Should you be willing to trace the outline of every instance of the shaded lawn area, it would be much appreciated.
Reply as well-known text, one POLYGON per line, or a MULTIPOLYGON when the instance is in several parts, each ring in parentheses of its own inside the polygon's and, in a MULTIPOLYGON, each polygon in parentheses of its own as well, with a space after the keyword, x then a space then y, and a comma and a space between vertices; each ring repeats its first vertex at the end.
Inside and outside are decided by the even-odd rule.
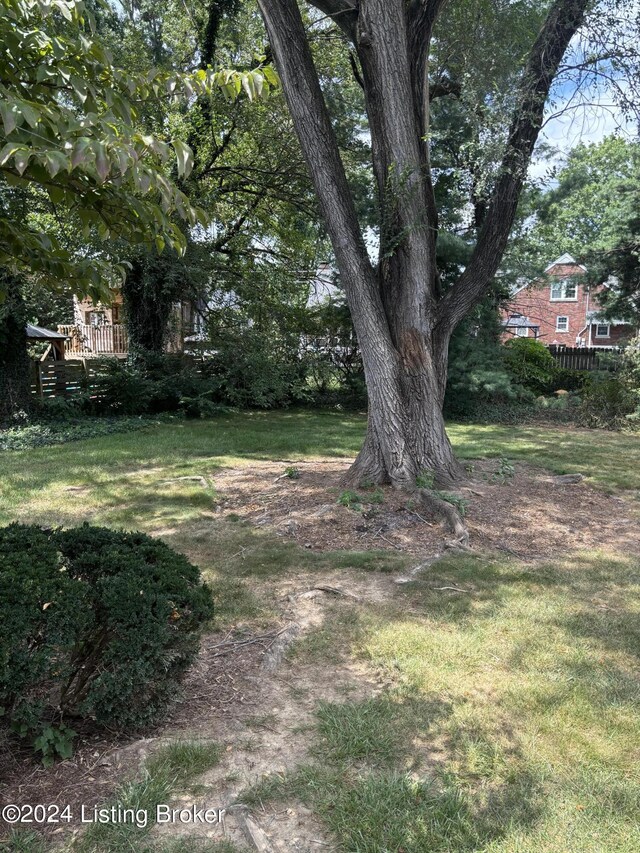
POLYGON ((362 853, 445 851, 452 853, 633 853, 640 848, 640 775, 636 758, 640 736, 640 684, 637 676, 640 651, 640 569, 637 560, 602 554, 576 554, 534 569, 513 561, 476 556, 450 556, 433 565, 420 579, 399 589, 391 601, 352 608, 338 603, 325 625, 298 641, 293 658, 310 665, 342 660, 368 662, 388 686, 379 695, 355 702, 320 703, 316 711, 317 725, 309 761, 285 775, 267 777, 242 797, 252 803, 300 800, 319 813, 341 843, 340 850, 362 853))
MULTIPOLYGON (((287 411, 241 413, 204 421, 180 421, 126 434, 111 435, 56 446, 0 453, 0 523, 6 523, 26 513, 47 523, 71 524, 91 513, 104 523, 138 527, 177 515, 176 520, 184 520, 212 502, 201 487, 165 484, 158 488, 160 481, 189 475, 212 474, 221 466, 251 465, 251 460, 297 460, 318 457, 352 457, 358 452, 364 433, 365 415, 332 412, 287 411), (69 487, 81 487, 75 494, 68 491, 69 487)), ((496 426, 452 424, 448 429, 457 454, 467 459, 504 456, 561 473, 582 473, 595 484, 606 489, 640 489, 640 435, 540 426, 496 426)))

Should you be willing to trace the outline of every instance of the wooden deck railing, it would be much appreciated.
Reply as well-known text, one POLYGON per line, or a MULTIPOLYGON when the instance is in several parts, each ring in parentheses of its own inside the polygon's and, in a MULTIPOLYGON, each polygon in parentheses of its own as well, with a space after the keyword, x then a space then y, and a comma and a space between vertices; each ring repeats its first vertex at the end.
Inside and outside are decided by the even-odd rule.
POLYGON ((95 326, 95 325, 83 324, 79 325, 58 325, 58 332, 69 336, 69 340, 65 341, 65 353, 67 357, 80 357, 85 358, 108 355, 126 355, 128 351, 128 337, 125 326, 120 324, 95 326))

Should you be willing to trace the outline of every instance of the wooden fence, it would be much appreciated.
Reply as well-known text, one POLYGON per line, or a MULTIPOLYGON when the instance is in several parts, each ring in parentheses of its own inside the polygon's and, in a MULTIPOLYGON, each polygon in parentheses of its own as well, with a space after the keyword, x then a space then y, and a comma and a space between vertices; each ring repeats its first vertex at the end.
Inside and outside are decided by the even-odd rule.
POLYGON ((101 390, 101 384, 94 368, 86 360, 74 361, 60 361, 46 360, 33 363, 31 383, 31 390, 34 395, 43 398, 66 398, 87 391, 93 394, 98 394, 101 390))
POLYGON ((608 370, 615 371, 617 367, 616 359, 610 357, 619 351, 615 348, 606 349, 602 348, 568 347, 564 346, 550 345, 548 350, 561 368, 572 370, 608 370))
POLYGON ((124 356, 128 353, 128 337, 125 326, 121 324, 109 325, 95 325, 82 324, 78 325, 58 325, 58 332, 70 336, 65 343, 65 354, 67 358, 89 358, 107 355, 124 356))

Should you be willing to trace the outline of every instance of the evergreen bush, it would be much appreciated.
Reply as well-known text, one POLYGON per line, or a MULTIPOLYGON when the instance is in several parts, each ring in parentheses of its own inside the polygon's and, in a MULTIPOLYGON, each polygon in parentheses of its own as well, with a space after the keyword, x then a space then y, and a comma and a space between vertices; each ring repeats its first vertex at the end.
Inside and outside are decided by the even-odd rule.
POLYGON ((505 343, 504 364, 514 383, 521 386, 536 395, 543 394, 550 390, 556 368, 554 359, 547 348, 540 342, 531 338, 522 338, 516 337, 505 343))
POLYGON ((180 678, 197 654, 200 628, 213 616, 212 596, 195 566, 163 543, 140 533, 128 533, 86 525, 65 531, 14 524, 0 529, 0 705, 3 721, 24 737, 40 734, 54 721, 83 718, 114 730, 138 729, 159 719, 176 694, 180 678))

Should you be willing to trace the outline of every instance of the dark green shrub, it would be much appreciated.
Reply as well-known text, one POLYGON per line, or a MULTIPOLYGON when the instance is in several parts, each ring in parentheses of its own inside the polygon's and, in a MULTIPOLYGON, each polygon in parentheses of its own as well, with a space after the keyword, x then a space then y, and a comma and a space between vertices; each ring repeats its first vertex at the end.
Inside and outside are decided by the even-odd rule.
POLYGON ((551 381, 547 391, 554 392, 560 390, 565 390, 569 392, 580 392, 591 383, 593 377, 590 371, 584 370, 573 370, 562 368, 556 368, 553 373, 551 381))
POLYGON ((34 413, 39 421, 54 422, 72 421, 78 419, 90 406, 90 395, 87 393, 81 393, 70 397, 57 397, 45 398, 37 401, 34 413))
POLYGON ((577 410, 576 422, 582 426, 618 430, 633 425, 629 419, 634 412, 636 404, 634 396, 625 383, 618 378, 610 378, 593 382, 585 389, 581 404, 577 410))
POLYGON ((79 440, 135 431, 152 427, 159 422, 135 417, 100 418, 84 417, 77 420, 66 420, 35 423, 0 431, 0 451, 26 450, 32 448, 66 443, 79 440))
POLYGON ((179 679, 197 654, 199 629, 214 614, 210 590, 201 582, 198 568, 166 545, 141 533, 127 533, 86 525, 70 530, 44 530, 38 527, 13 524, 0 530, 0 704, 5 722, 21 735, 41 734, 52 720, 79 717, 113 729, 132 729, 152 723, 161 716, 176 693, 179 679))
POLYGON ((218 345, 216 354, 208 361, 207 370, 219 381, 218 402, 237 408, 262 408, 267 409, 287 406, 294 402, 302 402, 311 395, 306 382, 303 363, 292 352, 275 350, 264 333, 248 329, 223 341, 218 345))
POLYGON ((554 358, 543 344, 536 340, 529 338, 513 338, 504 345, 504 364, 513 382, 527 389, 536 395, 545 393, 549 390, 556 370, 554 358))
POLYGON ((87 413, 101 415, 135 415, 146 414, 149 410, 149 405, 153 391, 153 383, 138 370, 127 363, 114 359, 108 359, 100 364, 94 380, 99 389, 90 399, 87 405, 87 413))

